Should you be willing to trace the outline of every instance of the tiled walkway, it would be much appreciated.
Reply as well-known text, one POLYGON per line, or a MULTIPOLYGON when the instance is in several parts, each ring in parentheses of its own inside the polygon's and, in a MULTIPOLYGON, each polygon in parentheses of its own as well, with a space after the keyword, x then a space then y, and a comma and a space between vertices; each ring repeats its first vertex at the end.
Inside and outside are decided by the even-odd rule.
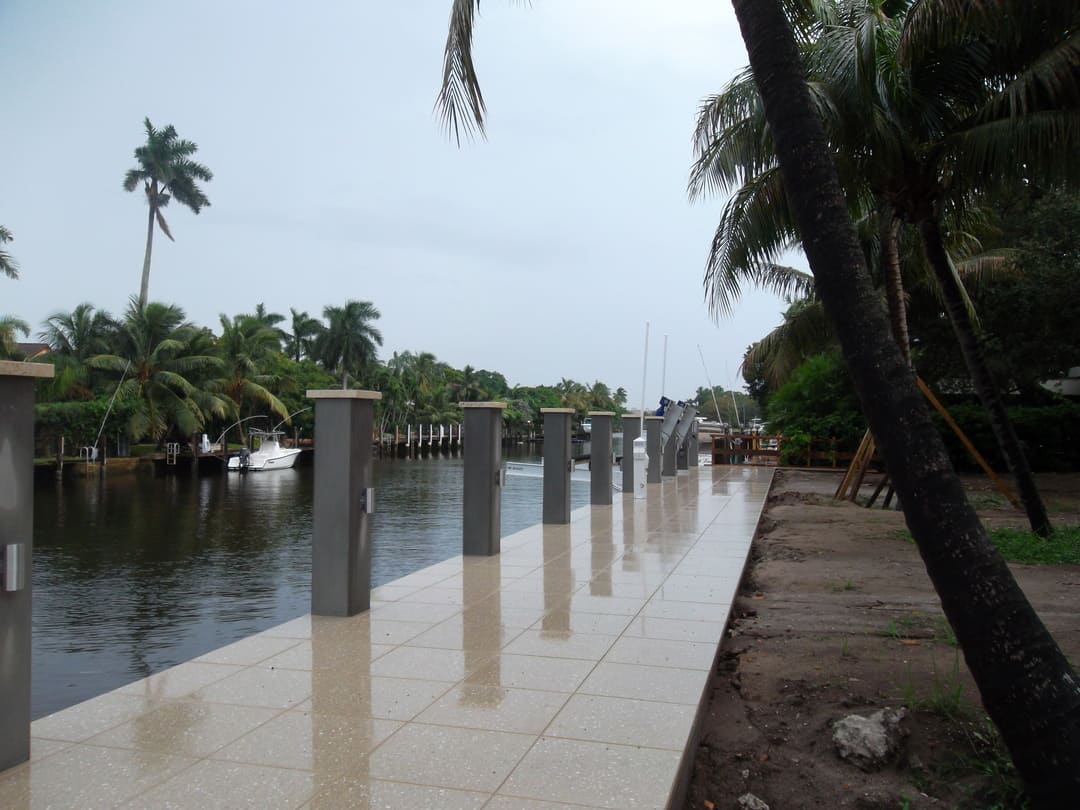
POLYGON ((470 808, 554 810, 559 807, 662 808, 669 802, 771 477, 769 469, 704 467, 652 488, 644 501, 617 496, 615 506, 577 509, 569 526, 537 526, 503 539, 503 554, 490 558, 453 558, 374 590, 371 612, 347 619, 305 616, 33 723, 32 761, 0 775, 0 802, 4 807, 257 808, 470 808))

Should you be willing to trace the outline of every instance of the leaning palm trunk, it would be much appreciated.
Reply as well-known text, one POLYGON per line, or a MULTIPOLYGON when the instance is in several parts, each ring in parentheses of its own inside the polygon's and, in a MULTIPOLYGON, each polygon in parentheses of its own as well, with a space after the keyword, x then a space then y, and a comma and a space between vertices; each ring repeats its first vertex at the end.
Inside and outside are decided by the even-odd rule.
POLYGON ((1046 510, 1035 484, 1031 469, 985 359, 985 354, 970 318, 966 304, 946 251, 938 223, 934 218, 926 218, 919 225, 926 255, 941 288, 945 305, 975 390, 987 413, 990 424, 1009 469, 1013 475, 1032 530, 1042 537, 1050 536, 1052 529, 1046 510))
POLYGON ((809 95, 804 71, 781 0, 733 0, 791 201, 818 291, 836 330, 871 430, 882 448, 888 473, 901 501, 907 523, 991 718, 995 722, 1037 807, 1072 808, 1080 791, 1080 681, 990 542, 959 481, 909 367, 890 335, 886 314, 873 287, 847 209, 822 126, 809 95))
POLYGON ((880 260, 885 286, 891 332, 907 365, 911 365, 910 345, 905 298, 900 264, 898 242, 900 224, 891 205, 884 203, 879 208, 879 240, 880 260))
POLYGON ((140 308, 145 308, 148 298, 148 289, 150 270, 155 218, 155 208, 152 202, 149 206, 148 227, 146 245, 141 280, 139 303, 140 308))

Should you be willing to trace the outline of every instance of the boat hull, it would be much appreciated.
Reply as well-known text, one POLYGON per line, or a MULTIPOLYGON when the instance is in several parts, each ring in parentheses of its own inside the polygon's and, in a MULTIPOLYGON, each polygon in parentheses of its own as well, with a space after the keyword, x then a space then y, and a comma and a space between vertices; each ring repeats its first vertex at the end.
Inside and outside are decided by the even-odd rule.
POLYGON ((291 469, 302 451, 298 449, 282 449, 272 456, 264 455, 257 452, 251 454, 246 465, 241 464, 241 459, 237 456, 229 457, 227 469, 231 471, 266 471, 286 469, 291 469))

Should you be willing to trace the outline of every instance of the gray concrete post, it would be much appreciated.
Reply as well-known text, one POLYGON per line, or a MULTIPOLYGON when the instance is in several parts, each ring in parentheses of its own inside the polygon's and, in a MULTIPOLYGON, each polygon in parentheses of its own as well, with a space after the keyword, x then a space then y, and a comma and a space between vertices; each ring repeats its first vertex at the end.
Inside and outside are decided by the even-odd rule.
POLYGON ((572 468, 571 443, 571 420, 576 411, 571 408, 541 408, 544 423, 543 469, 543 514, 542 523, 547 524, 566 524, 570 522, 570 477, 572 468))
POLYGON ((688 470, 688 460, 687 443, 690 435, 696 424, 697 408, 688 404, 676 427, 677 449, 676 464, 677 470, 688 470))
POLYGON ((699 466, 699 426, 695 419, 694 423, 691 427, 690 433, 687 439, 687 455, 688 467, 694 468, 699 466))
POLYGON ((0 564, 0 645, 3 651, 0 655, 0 771, 30 759, 31 667, 31 627, 32 603, 31 568, 33 545, 33 468, 34 446, 33 413, 35 380, 51 378, 55 371, 51 364, 0 361, 0 564))
POLYGON ((661 431, 664 417, 652 415, 645 417, 646 435, 646 450, 648 457, 648 464, 646 478, 647 483, 661 483, 661 473, 662 454, 661 439, 661 431))
POLYGON ((309 390, 306 397, 315 400, 315 456, 312 549, 312 614, 349 617, 370 608, 371 572, 370 516, 375 510, 372 469, 373 443, 373 402, 382 398, 379 392, 358 390, 309 390))
POLYGON ((502 413, 507 404, 500 402, 463 402, 465 434, 468 438, 464 446, 463 537, 463 555, 491 556, 499 553, 501 546, 501 523, 502 465, 501 441, 502 433, 502 413))
POLYGON ((676 475, 676 459, 678 448, 678 442, 676 436, 676 429, 685 409, 681 403, 672 402, 667 405, 663 419, 661 431, 662 453, 662 475, 666 477, 672 477, 676 475))
POLYGON ((641 414, 639 410, 622 414, 623 438, 622 479, 622 492, 627 495, 633 495, 635 485, 633 471, 633 441, 641 435, 641 414))
POLYGON ((614 412, 596 411, 588 414, 592 420, 590 462, 590 503, 594 505, 610 505, 612 501, 612 427, 614 412))

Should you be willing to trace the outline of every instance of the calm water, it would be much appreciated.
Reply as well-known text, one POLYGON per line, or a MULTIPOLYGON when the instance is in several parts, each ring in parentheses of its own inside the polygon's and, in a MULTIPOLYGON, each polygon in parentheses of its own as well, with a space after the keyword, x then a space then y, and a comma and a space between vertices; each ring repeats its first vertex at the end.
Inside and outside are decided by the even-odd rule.
MULTIPOLYGON (((35 488, 32 716, 40 717, 308 612, 310 599, 310 549, 313 469, 301 468, 264 474, 224 475, 117 473, 96 478, 40 476, 35 488)), ((379 585, 461 552, 463 459, 440 457, 426 459, 375 461, 376 513, 372 519, 373 585, 379 585)), ((541 521, 541 479, 508 477, 503 491, 502 528, 504 536, 541 521)), ((572 507, 588 503, 588 484, 572 485, 572 507)))

